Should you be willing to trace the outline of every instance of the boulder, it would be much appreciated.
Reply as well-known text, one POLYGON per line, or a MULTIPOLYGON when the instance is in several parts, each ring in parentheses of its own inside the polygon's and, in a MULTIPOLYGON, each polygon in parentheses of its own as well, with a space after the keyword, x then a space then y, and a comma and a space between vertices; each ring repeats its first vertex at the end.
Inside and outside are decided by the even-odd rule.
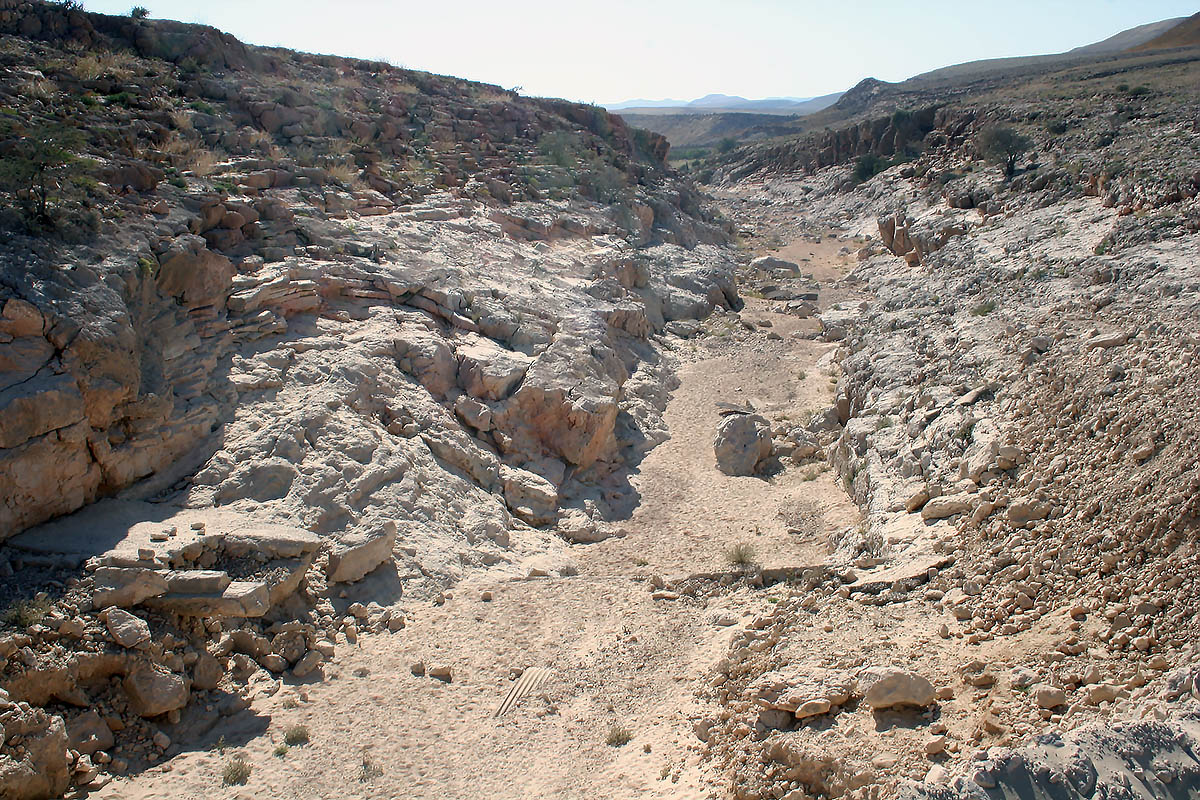
POLYGON ((559 494, 557 488, 550 481, 528 470, 503 465, 500 472, 505 501, 514 514, 531 525, 544 525, 551 524, 557 519, 559 494))
POLYGON ((150 641, 151 635, 149 627, 146 621, 122 609, 114 607, 109 609, 105 615, 105 622, 110 636, 115 643, 126 648, 134 648, 150 641))
POLYGON ((96 711, 88 711, 71 721, 67 728, 68 734, 69 747, 82 754, 90 755, 99 750, 108 750, 114 745, 115 741, 112 731, 96 711))
POLYGON ((158 665, 147 663, 142 663, 133 669, 125 678, 123 686, 128 697, 131 709, 140 716, 147 718, 154 717, 183 707, 187 704, 190 694, 189 682, 187 678, 158 665))
POLYGON ((799 265, 794 262, 789 261, 772 256, 764 255, 756 258, 751 261, 749 266, 754 269, 761 270, 765 272, 771 272, 775 270, 782 270, 793 274, 797 274, 801 271, 799 265))
POLYGON ((1038 707, 1045 709, 1052 709, 1066 704, 1067 700, 1067 695, 1063 689, 1047 684, 1039 684, 1031 687, 1030 692, 1033 696, 1038 707))
POLYGON ((921 518, 927 521, 944 519, 952 516, 970 511, 976 499, 972 494, 956 494, 936 497, 929 500, 921 507, 921 518))
POLYGON ((723 473, 733 476, 746 476, 753 475, 762 461, 770 456, 773 450, 770 423, 758 414, 732 414, 725 417, 719 425, 714 444, 717 466, 723 473))
POLYGON ((292 671, 294 676, 298 678, 304 678, 311 674, 319 668, 325 659, 324 655, 320 652, 316 650, 310 650, 302 657, 296 663, 292 671))
POLYGON ((232 581, 222 593, 180 594, 168 594, 144 600, 143 605, 156 610, 183 616, 241 618, 261 617, 270 609, 270 588, 267 584, 256 581, 232 581))
POLYGON ((196 688, 202 690, 216 689, 224 673, 224 668, 218 659, 207 653, 201 653, 192 668, 192 685, 196 688))
POLYGON ((95 587, 93 594, 93 605, 98 608, 104 608, 109 606, 130 607, 138 604, 148 598, 163 594, 168 590, 167 580, 162 573, 149 569, 134 567, 99 567, 94 571, 95 587))
POLYGON ((232 285, 232 278, 236 271, 232 263, 227 257, 205 248, 201 239, 200 244, 190 243, 186 246, 171 250, 164 256, 157 278, 158 289, 162 294, 179 298, 184 305, 192 307, 209 306, 219 309, 223 308, 232 285))
POLYGON ((532 357, 504 348, 491 340, 482 338, 470 344, 459 348, 456 352, 458 361, 457 378, 458 385, 473 398, 489 401, 499 401, 507 398, 524 377, 533 361, 532 357))
POLYGON ((928 680, 914 672, 894 667, 870 667, 861 671, 858 676, 859 688, 864 694, 864 700, 873 710, 882 710, 898 707, 926 707, 934 703, 935 697, 934 688, 928 680))
POLYGON ((168 590, 173 593, 212 594, 222 593, 232 582, 227 572, 212 570, 174 570, 167 573, 165 577, 168 590))
POLYGON ((356 582, 392 558, 397 532, 397 528, 394 522, 388 521, 384 526, 382 533, 362 541, 343 545, 330 554, 327 570, 327 576, 330 582, 356 582))

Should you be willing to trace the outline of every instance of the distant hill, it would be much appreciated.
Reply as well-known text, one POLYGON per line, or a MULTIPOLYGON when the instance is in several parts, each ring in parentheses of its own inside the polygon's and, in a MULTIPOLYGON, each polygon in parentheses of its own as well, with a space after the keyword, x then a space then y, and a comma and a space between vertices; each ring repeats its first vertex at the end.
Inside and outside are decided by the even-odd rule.
POLYGON ((996 87, 1045 74, 1049 70, 1059 70, 1122 58, 1132 51, 1200 44, 1200 14, 1189 18, 1175 18, 1142 25, 1118 33, 1103 40, 1064 53, 981 60, 940 68, 894 84, 867 78, 845 92, 814 98, 770 98, 755 100, 725 95, 710 95, 679 105, 668 105, 674 101, 636 100, 610 106, 632 125, 665 135, 674 149, 715 148, 725 139, 748 142, 790 137, 874 115, 929 105, 938 99, 967 92, 984 92, 996 87))
MULTIPOLYGON (((1169 33, 1187 18, 1173 18, 1128 29, 1096 43, 1075 48, 1064 53, 978 60, 941 68, 915 76, 907 80, 933 82, 962 80, 1027 67, 1046 67, 1064 65, 1073 61, 1144 47, 1149 42, 1169 33)), ((1158 47, 1183 46, 1165 44, 1158 47)))
POLYGON ((739 113, 744 114, 799 115, 814 113, 830 106, 841 96, 841 92, 817 97, 776 97, 753 100, 738 96, 712 94, 690 101, 658 100, 633 100, 605 105, 606 110, 635 115, 739 113))
POLYGON ((1138 47, 1151 40, 1164 34, 1177 26, 1188 18, 1180 17, 1142 25, 1126 30, 1099 42, 1069 50, 1068 55, 1113 53, 1138 47))
POLYGON ((1186 19, 1155 37, 1130 48, 1137 51, 1194 46, 1200 45, 1200 13, 1186 19))

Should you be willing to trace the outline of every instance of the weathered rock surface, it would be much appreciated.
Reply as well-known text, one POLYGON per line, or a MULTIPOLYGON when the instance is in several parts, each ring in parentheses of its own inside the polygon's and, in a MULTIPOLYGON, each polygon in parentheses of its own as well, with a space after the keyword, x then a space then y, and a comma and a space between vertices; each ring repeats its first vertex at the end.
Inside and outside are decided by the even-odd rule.
POLYGON ((0 690, 0 724, 6 742, 20 740, 21 747, 7 746, 0 748, 0 795, 7 800, 46 800, 60 796, 67 790, 70 774, 70 766, 67 759, 68 740, 65 725, 61 717, 52 716, 43 710, 12 702, 6 693, 0 690))

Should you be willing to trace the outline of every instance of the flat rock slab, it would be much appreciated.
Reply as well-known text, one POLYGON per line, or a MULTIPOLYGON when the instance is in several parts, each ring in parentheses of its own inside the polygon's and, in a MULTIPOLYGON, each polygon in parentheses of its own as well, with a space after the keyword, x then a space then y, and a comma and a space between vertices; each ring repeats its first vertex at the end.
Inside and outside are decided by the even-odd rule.
POLYGON ((225 535, 227 551, 230 539, 245 546, 246 552, 266 552, 276 557, 295 557, 314 550, 321 544, 319 537, 301 528, 284 525, 266 525, 250 515, 222 509, 183 509, 173 505, 111 499, 98 502, 74 513, 36 527, 6 540, 6 544, 27 552, 106 558, 122 562, 139 563, 139 550, 153 550, 158 553, 175 551, 208 535, 225 535), (163 533, 173 528, 175 533, 163 540, 163 533))
POLYGON ((143 606, 183 616, 239 618, 262 617, 270 609, 270 590, 266 583, 247 581, 233 581, 221 594, 169 594, 144 600, 143 606))

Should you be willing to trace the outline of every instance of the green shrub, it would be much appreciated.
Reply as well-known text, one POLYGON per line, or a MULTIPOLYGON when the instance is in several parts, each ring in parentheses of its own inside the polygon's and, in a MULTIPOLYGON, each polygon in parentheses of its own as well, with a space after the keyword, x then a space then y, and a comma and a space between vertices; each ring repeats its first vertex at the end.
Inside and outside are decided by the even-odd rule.
POLYGON ((998 125, 990 125, 980 130, 975 139, 976 152, 987 161, 1001 165, 1007 177, 1011 178, 1015 172, 1017 158, 1032 146, 1032 141, 1010 127, 998 125))
POLYGON ((0 616, 0 621, 10 626, 23 629, 42 622, 53 606, 51 602, 47 597, 42 599, 24 600, 17 601, 10 605, 0 616))
POLYGON ((867 181, 888 168, 889 164, 886 160, 873 153, 868 154, 861 156, 856 161, 853 173, 854 178, 857 183, 862 183, 867 181))
POLYGON ((149 10, 143 6, 134 6, 130 11, 130 17, 134 19, 146 19, 149 15, 149 10))
POLYGON ((997 303, 993 300, 989 300, 975 306, 971 311, 972 314, 976 316, 985 316, 995 310, 997 303))
POLYGON ((82 197, 88 187, 96 185, 89 173, 95 162, 78 157, 77 151, 83 147, 84 137, 79 130, 58 124, 47 124, 24 128, 11 124, 0 123, 0 138, 14 138, 13 146, 0 161, 0 203, 21 210, 29 227, 52 226, 55 222, 55 211, 82 197))

